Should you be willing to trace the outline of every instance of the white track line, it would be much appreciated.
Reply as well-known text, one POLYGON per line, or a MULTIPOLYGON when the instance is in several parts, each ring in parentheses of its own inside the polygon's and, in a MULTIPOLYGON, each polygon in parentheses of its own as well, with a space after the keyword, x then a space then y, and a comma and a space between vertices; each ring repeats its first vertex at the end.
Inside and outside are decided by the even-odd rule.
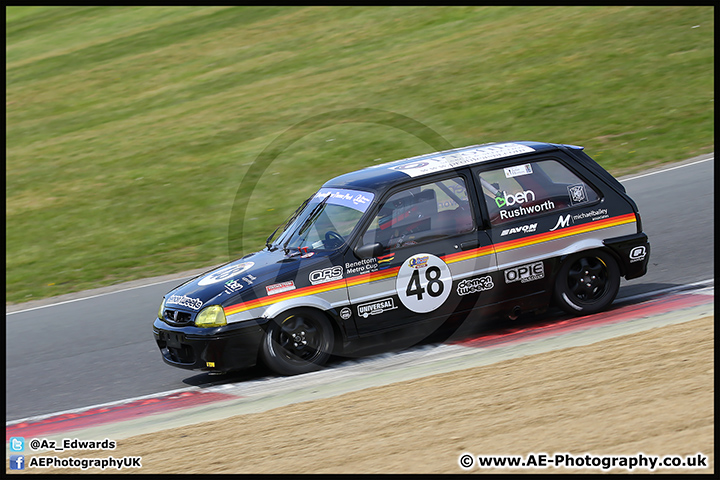
POLYGON ((645 293, 638 294, 626 297, 618 297, 615 301, 629 301, 640 300, 649 297, 661 294, 687 290, 692 291, 692 287, 707 284, 712 284, 714 287, 714 277, 706 280, 692 283, 693 284, 677 285, 679 286, 670 287, 645 293))
POLYGON ((622 180, 621 183, 628 181, 637 179, 657 174, 666 172, 685 167, 701 163, 708 161, 714 160, 714 156, 709 158, 686 164, 673 167, 658 171, 640 175, 622 180))
MULTIPOLYGON (((12 312, 7 312, 5 316, 10 315, 61 305, 94 298, 111 294, 119 293, 139 288, 157 285, 164 283, 168 283, 175 280, 168 280, 166 281, 158 282, 154 283, 105 293, 71 300, 56 303, 12 312)), ((666 169, 637 176, 622 180, 621 183, 652 175, 658 174, 693 165, 712 160, 714 160, 714 155, 713 157, 706 159, 666 169)))
POLYGON ((124 292, 140 288, 148 287, 172 282, 181 282, 189 277, 183 277, 181 278, 168 280, 147 284, 127 288, 110 292, 103 293, 86 297, 79 298, 60 302, 11 312, 6 312, 6 316, 51 307, 100 297, 112 294, 124 292))

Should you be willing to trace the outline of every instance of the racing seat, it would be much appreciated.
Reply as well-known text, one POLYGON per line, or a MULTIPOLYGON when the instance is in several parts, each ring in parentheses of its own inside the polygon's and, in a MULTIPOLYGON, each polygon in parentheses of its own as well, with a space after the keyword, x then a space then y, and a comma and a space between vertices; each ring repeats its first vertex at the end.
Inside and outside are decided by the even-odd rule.
POLYGON ((436 229, 441 231, 446 235, 453 235, 471 231, 473 228, 473 220, 472 215, 469 209, 469 205, 465 205, 464 209, 459 206, 453 210, 440 211, 437 216, 436 229))
POLYGON ((438 213, 437 208, 436 194, 434 190, 428 189, 415 195, 415 200, 417 207, 417 221, 426 223, 421 230, 428 230, 433 228, 433 220, 436 219, 438 213))

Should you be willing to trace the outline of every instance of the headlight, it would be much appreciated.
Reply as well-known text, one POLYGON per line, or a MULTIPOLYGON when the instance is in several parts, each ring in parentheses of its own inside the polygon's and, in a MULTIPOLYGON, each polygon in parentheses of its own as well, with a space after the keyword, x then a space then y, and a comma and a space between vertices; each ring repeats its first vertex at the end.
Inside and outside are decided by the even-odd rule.
POLYGON ((213 305, 202 310, 195 319, 195 325, 199 327, 215 327, 227 325, 225 314, 223 308, 218 305, 213 305))
POLYGON ((163 298, 162 302, 159 308, 157 317, 162 320, 164 317, 164 312, 165 298, 163 298))

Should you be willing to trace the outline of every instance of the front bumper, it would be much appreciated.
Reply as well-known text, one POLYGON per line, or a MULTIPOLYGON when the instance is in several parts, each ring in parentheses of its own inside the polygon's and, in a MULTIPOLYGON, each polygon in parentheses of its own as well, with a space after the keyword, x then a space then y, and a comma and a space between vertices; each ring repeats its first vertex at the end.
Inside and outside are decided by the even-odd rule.
POLYGON ((192 370, 198 370, 210 372, 226 372, 250 367, 256 364, 260 343, 264 335, 264 330, 260 321, 245 321, 220 327, 210 328, 202 328, 194 326, 172 326, 156 318, 153 327, 153 333, 165 363, 177 367, 192 370))

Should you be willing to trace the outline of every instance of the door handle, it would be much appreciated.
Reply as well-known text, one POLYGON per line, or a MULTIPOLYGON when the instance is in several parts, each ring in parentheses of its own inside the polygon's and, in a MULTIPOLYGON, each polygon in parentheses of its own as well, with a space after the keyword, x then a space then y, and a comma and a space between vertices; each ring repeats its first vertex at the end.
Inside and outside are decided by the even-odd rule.
POLYGON ((476 248, 480 245, 478 240, 474 240, 470 241, 464 242, 460 244, 460 248, 463 250, 468 250, 476 248))

